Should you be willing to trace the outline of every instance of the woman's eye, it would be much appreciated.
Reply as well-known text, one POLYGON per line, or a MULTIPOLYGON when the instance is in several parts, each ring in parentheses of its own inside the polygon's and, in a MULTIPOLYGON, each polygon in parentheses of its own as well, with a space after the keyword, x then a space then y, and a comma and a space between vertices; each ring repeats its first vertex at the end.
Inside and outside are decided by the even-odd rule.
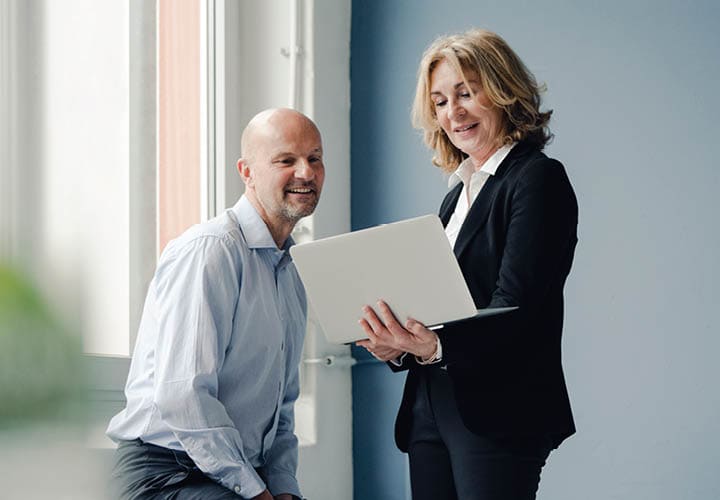
POLYGON ((470 98, 471 96, 472 95, 468 92, 464 92, 460 94, 460 97, 465 98, 470 98))
POLYGON ((435 101, 434 104, 435 107, 441 107, 445 105, 447 101, 445 100, 441 100, 443 101, 435 101))

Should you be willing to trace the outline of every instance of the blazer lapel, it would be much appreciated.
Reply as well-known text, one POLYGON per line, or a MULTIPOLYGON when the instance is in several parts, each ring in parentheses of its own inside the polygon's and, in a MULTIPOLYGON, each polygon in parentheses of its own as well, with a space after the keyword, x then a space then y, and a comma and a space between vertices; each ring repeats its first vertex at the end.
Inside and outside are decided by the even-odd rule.
POLYGON ((496 174, 488 178, 472 205, 460 229, 454 248, 454 253, 458 259, 476 233, 480 231, 486 223, 491 208, 497 193, 497 188, 500 184, 500 177, 496 174))
POLYGON ((463 188, 463 184, 460 182, 447 194, 440 207, 439 216, 442 222, 443 227, 446 227, 453 213, 461 192, 463 188))
POLYGON ((490 176, 473 203, 459 232, 454 248, 454 253, 458 259, 467 246, 476 234, 484 227, 487 222, 490 210, 494 203, 499 188, 506 173, 516 162, 527 154, 531 149, 527 144, 519 143, 513 149, 498 167, 494 175, 490 176))

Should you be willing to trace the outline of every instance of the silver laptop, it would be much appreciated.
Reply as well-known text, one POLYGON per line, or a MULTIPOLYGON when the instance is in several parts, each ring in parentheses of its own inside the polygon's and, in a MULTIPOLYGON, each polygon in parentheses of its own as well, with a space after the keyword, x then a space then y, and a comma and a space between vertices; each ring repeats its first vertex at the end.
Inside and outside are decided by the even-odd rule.
POLYGON ((477 310, 439 219, 436 215, 428 215, 293 246, 290 251, 320 325, 329 342, 336 343, 352 342, 367 337, 358 323, 364 305, 370 305, 377 311, 376 302, 383 298, 403 324, 409 316, 430 327, 438 328, 446 323, 476 316, 502 313, 516 308, 498 308, 477 310))

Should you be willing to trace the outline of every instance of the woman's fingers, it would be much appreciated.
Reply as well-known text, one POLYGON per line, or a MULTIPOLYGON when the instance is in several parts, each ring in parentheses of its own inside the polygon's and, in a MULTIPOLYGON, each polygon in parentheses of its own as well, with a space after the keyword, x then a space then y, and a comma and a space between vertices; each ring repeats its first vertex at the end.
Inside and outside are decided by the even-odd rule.
POLYGON ((371 340, 360 340, 355 343, 355 345, 365 348, 372 355, 377 359, 384 362, 396 359, 402 355, 403 351, 394 348, 389 346, 377 345, 371 340))
POLYGON ((373 328, 366 319, 363 318, 357 321, 361 327, 370 340, 374 344, 377 340, 377 336, 373 328))
POLYGON ((426 327, 421 323, 411 318, 409 318, 405 326, 407 330, 412 334, 417 337, 422 338, 434 337, 434 332, 426 327))
POLYGON ((380 300, 377 304, 381 315, 387 328, 391 334, 398 336, 406 335, 407 333, 400 323, 397 320, 391 309, 389 307, 384 301, 380 300))
POLYGON ((373 347, 374 347, 370 340, 361 340, 356 342, 355 341, 355 345, 364 348, 370 352, 372 352, 373 347))
POLYGON ((388 345, 393 345, 397 342, 392 333, 387 328, 374 309, 367 305, 362 309, 365 315, 365 319, 368 323, 376 336, 376 342, 388 345))
POLYGON ((402 356, 402 351, 390 348, 391 347, 377 347, 379 348, 372 353, 374 357, 382 361, 388 361, 397 359, 401 354, 402 356))
POLYGON ((363 307, 363 312, 365 316, 364 320, 369 324, 373 331, 376 335, 380 334, 385 327, 375 312, 371 307, 367 305, 363 307))
POLYGON ((370 307, 369 312, 364 309, 366 315, 369 319, 363 318, 358 321, 365 334, 368 336, 368 340, 363 340, 356 342, 356 345, 363 347, 375 355, 378 351, 378 347, 383 347, 396 350, 398 346, 394 345, 394 340, 391 335, 387 333, 387 331, 374 313, 370 307), (375 323, 373 327, 372 321, 375 323))
POLYGON ((378 353, 378 347, 388 347, 400 353, 413 351, 416 343, 429 340, 428 335, 422 336, 423 332, 430 332, 431 338, 434 334, 428 330, 420 323, 413 320, 414 328, 419 329, 420 335, 415 335, 403 327, 399 322, 388 305, 380 299, 377 304, 378 315, 372 307, 365 305, 363 309, 364 318, 358 321, 370 341, 366 348, 374 353, 378 353))
POLYGON ((363 347, 372 353, 376 349, 379 340, 377 336, 368 322, 364 318, 357 321, 369 339, 365 340, 356 341, 356 345, 363 347))
POLYGON ((359 323, 368 337, 368 340, 359 341, 355 344, 365 348, 376 358, 383 361, 394 359, 402 353, 407 352, 425 357, 433 353, 437 345, 437 335, 415 319, 409 318, 404 327, 398 322, 388 305, 383 301, 379 301, 377 305, 380 315, 384 319, 384 324, 370 306, 364 306, 363 311, 365 318, 360 319, 359 323))
POLYGON ((438 337, 436 333, 426 327, 421 323, 411 318, 406 323, 406 328, 410 331, 414 341, 414 348, 413 353, 424 358, 430 357, 437 350, 438 337))

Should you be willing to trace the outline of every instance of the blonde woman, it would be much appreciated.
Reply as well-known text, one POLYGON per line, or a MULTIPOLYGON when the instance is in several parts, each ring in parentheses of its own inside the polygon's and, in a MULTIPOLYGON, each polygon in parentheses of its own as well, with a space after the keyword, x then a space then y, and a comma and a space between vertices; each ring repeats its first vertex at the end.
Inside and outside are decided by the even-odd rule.
POLYGON ((542 469, 550 452, 575 430, 561 363, 561 339, 563 319, 563 290, 576 247, 577 202, 563 165, 541 152, 551 137, 548 126, 552 111, 541 111, 540 86, 516 54, 499 35, 481 29, 439 38, 427 49, 420 64, 413 113, 414 124, 424 131, 425 142, 434 152, 433 162, 449 174, 451 189, 440 206, 440 217, 477 307, 519 306, 514 313, 474 320, 432 332, 411 318, 402 325, 383 302, 365 308, 361 324, 369 339, 359 343, 396 371, 409 370, 396 425, 396 444, 409 455, 413 499, 512 500, 535 499, 542 469))

